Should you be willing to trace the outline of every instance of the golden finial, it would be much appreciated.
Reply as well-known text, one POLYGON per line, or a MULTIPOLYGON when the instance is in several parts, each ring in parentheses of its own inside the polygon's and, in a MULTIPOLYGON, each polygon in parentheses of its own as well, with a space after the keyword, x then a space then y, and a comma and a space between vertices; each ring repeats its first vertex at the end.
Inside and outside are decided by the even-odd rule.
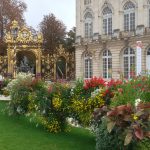
POLYGON ((13 19, 11 28, 18 28, 19 26, 18 21, 14 20, 13 19))
POLYGON ((37 38, 39 43, 43 43, 43 37, 42 33, 38 33, 37 36, 37 38))

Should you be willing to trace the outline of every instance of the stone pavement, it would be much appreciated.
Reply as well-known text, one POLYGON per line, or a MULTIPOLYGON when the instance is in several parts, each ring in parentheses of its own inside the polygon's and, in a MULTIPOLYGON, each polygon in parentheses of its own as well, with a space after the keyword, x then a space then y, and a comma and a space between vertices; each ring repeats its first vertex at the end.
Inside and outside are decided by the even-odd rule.
POLYGON ((7 96, 7 97, 3 95, 0 95, 0 101, 10 101, 10 96, 7 96))

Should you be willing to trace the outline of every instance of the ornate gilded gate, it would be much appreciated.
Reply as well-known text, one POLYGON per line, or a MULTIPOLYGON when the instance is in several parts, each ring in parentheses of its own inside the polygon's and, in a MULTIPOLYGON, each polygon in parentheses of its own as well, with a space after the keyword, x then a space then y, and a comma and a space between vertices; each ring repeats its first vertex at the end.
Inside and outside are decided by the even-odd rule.
POLYGON ((25 26, 20 27, 17 21, 13 21, 9 31, 7 32, 5 37, 5 41, 7 45, 7 55, 5 56, 0 56, 0 70, 2 75, 7 73, 7 77, 14 78, 15 78, 17 73, 20 72, 29 72, 33 73, 36 77, 41 77, 46 80, 49 80, 54 81, 58 79, 64 79, 69 80, 74 79, 75 73, 75 53, 73 52, 68 52, 64 49, 62 45, 61 45, 57 48, 56 49, 54 54, 44 53, 46 52, 42 51, 43 37, 41 33, 35 34, 37 33, 31 32, 31 30, 25 26))
POLYGON ((75 56, 74 52, 68 52, 64 49, 62 45, 59 45, 58 49, 57 47, 54 54, 50 55, 51 54, 43 55, 42 58, 42 77, 46 80, 54 80, 54 81, 58 79, 71 80, 75 78, 75 56), (57 63, 60 59, 61 58, 63 58, 65 61, 65 70, 61 70, 61 68, 58 68, 57 63), (61 77, 59 76, 58 75, 57 70, 59 70, 61 75, 62 75, 61 77), (63 73, 64 72, 66 73, 63 73))
POLYGON ((5 39, 7 44, 7 48, 8 66, 8 75, 14 78, 15 78, 16 74, 20 69, 24 67, 24 72, 28 72, 31 71, 31 67, 36 67, 35 68, 36 71, 34 72, 36 76, 41 76, 41 58, 42 54, 41 50, 41 46, 43 42, 42 33, 34 34, 26 27, 25 26, 21 27, 18 26, 18 22, 17 21, 13 21, 12 23, 11 30, 6 34, 6 38, 5 39), (28 57, 30 57, 30 61, 33 57, 35 62, 34 64, 36 64, 33 66, 33 62, 30 62, 30 66, 29 63, 28 57), (22 53, 22 58, 17 58, 18 54, 20 57, 22 53), (21 60, 20 61, 20 62, 17 61, 21 60), (18 63, 19 65, 19 66, 17 65, 18 63), (30 56, 33 55, 32 57, 30 56))

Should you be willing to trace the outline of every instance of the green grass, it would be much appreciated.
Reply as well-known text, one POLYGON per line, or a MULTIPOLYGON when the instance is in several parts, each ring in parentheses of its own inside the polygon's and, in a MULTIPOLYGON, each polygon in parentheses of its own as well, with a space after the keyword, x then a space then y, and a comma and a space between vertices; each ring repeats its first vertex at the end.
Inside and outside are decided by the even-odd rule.
POLYGON ((35 125, 31 124, 26 118, 22 117, 20 118, 7 116, 7 115, 2 113, 1 110, 6 106, 5 102, 0 102, 0 150, 94 150, 95 148, 95 139, 93 135, 88 131, 84 129, 78 128, 72 128, 71 132, 55 134, 47 133, 44 129, 40 127, 36 128, 35 125))

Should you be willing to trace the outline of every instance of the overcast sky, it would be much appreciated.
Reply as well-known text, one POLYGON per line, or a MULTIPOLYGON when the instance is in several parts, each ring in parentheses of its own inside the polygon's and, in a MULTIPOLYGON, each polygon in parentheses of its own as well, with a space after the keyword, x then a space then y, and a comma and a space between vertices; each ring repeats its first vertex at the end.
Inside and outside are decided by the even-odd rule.
POLYGON ((44 15, 49 15, 47 14, 52 13, 67 26, 67 30, 71 29, 74 25, 75 27, 75 0, 24 0, 24 1, 27 5, 27 12, 25 14, 25 18, 28 25, 34 27, 35 29, 39 29, 38 28, 39 23, 42 21, 44 15))

